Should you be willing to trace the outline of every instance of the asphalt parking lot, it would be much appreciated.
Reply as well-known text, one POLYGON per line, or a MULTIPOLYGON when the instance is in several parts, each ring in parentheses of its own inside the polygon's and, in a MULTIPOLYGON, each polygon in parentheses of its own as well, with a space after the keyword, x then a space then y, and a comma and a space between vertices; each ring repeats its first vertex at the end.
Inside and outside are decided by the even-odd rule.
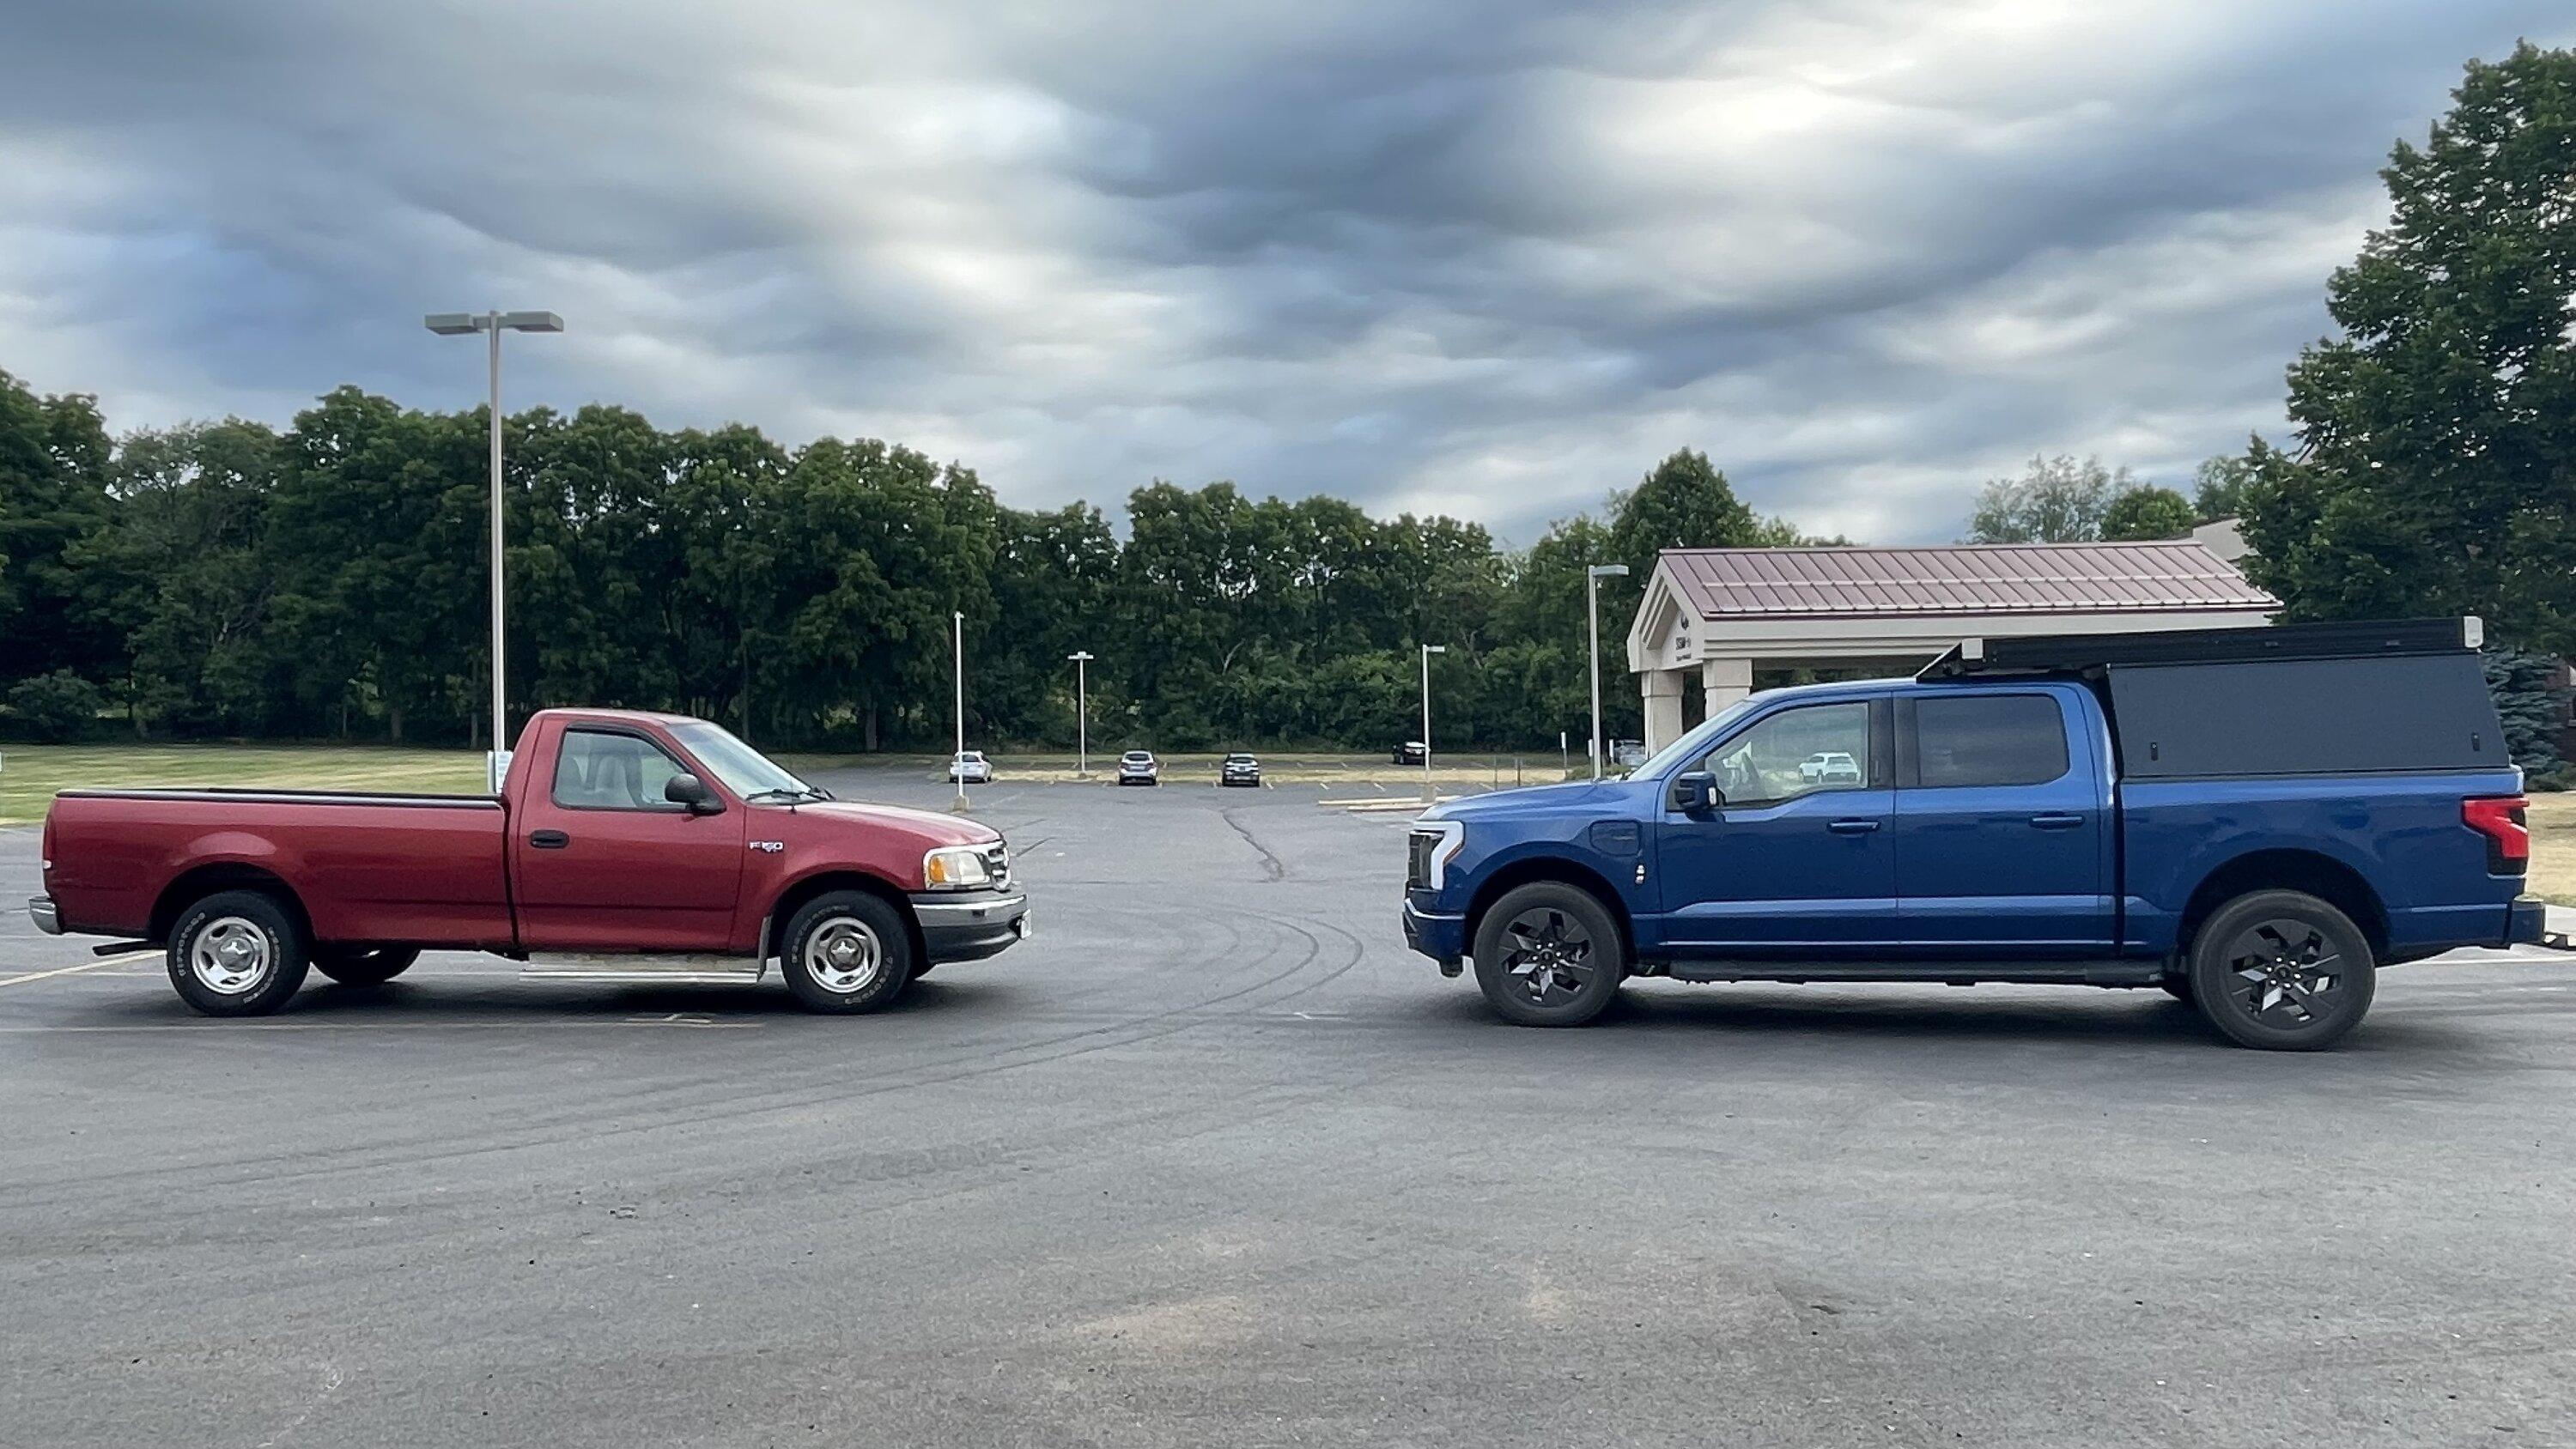
MULTIPOLYGON (((942 967, 888 1015, 832 1020, 797 1013, 780 986, 646 990, 521 984, 507 961, 445 954, 374 992, 315 983, 278 1017, 218 1023, 185 1012, 152 959, 91 964, 87 943, 37 937, 13 904, 34 888, 35 832, 0 831, 0 1193, 0 1443, 32 1445, 1249 1444, 2544 1444, 2576 1432, 2576 959, 2469 953, 2390 972, 2370 1021, 2344 1050, 2310 1057, 2232 1050, 2159 992, 1635 984, 1601 1026, 1567 1033, 1511 1029, 1399 943, 1400 817, 1320 809, 1315 794, 1003 784, 978 792, 978 815, 1010 832, 1035 904, 1036 939, 992 961, 942 967)), ((946 788, 930 779, 837 775, 843 794, 936 805, 946 788)))

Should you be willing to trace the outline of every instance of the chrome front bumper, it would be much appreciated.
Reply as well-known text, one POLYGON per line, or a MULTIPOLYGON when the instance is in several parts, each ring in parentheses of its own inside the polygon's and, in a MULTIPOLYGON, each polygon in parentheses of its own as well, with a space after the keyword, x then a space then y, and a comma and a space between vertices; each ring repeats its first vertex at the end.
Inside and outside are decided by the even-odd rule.
POLYGON ((59 935, 63 933, 59 910, 51 898, 47 896, 35 896, 27 901, 27 912, 39 930, 49 935, 59 935))

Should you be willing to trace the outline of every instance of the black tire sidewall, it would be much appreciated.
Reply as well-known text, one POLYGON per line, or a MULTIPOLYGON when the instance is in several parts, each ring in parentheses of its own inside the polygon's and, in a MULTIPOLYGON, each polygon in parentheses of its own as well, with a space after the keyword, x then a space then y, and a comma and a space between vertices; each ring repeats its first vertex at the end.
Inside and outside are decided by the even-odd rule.
POLYGON ((301 987, 311 963, 298 921, 274 897, 257 891, 238 890, 213 893, 183 909, 174 923, 164 955, 173 987, 190 1008, 208 1016, 231 1017, 262 1015, 277 1010, 301 987), (213 991, 198 982, 186 959, 196 936, 213 921, 234 916, 254 923, 268 938, 270 964, 266 979, 249 991, 230 994, 213 991))
POLYGON ((349 986, 370 986, 383 984, 400 975, 416 963, 421 951, 415 947, 382 946, 373 948, 316 946, 311 951, 313 969, 336 983, 349 986))
POLYGON ((916 971, 910 931, 899 911, 881 897, 865 891, 831 891, 805 904, 793 915, 781 939, 780 962, 782 974, 792 995, 805 1009, 832 1014, 859 1014, 882 1009, 898 998, 916 971), (850 915, 866 923, 886 952, 885 968, 867 988, 849 993, 832 992, 815 981, 802 963, 806 940, 827 920, 850 915))
POLYGON ((2230 901, 2211 914, 2194 937, 2187 966, 2192 1002, 2217 1030, 2239 1045, 2268 1050, 2317 1051, 2336 1045, 2362 1022, 2375 994, 2376 961, 2365 936, 2346 914, 2322 899, 2297 891, 2275 890, 2250 893, 2230 901), (2345 960, 2359 963, 2338 988, 2336 1013, 2322 1023, 2288 1029, 2250 1018, 2229 996, 2228 944, 2251 923, 2270 916, 2300 920, 2316 928, 2345 960))
POLYGON ((1593 1020, 1614 1001, 1626 969, 1624 938, 1610 912, 1589 891, 1562 883, 1544 882, 1517 887, 1495 900, 1479 919, 1471 953, 1480 990, 1496 1013, 1516 1025, 1548 1027, 1580 1026, 1593 1020), (1512 990, 1503 963, 1502 935, 1509 922, 1521 912, 1539 906, 1558 908, 1577 918, 1605 954, 1586 988, 1563 1006, 1543 1007, 1532 1005, 1512 990))

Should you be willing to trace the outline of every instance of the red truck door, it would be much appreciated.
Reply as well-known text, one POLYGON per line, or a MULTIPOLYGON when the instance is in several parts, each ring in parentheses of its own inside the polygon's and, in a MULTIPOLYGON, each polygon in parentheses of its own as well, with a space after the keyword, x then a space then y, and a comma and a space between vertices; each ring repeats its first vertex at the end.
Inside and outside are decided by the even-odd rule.
MULTIPOLYGON (((702 952, 723 950, 730 934, 743 868, 748 810, 656 736, 636 726, 569 721, 557 732, 549 776, 525 781, 512 822, 511 861, 521 944, 530 951, 633 952, 702 952), (662 798, 666 781, 681 773, 699 774, 725 804, 721 813, 698 814, 662 798)), ((527 764, 547 768, 542 749, 527 764)))

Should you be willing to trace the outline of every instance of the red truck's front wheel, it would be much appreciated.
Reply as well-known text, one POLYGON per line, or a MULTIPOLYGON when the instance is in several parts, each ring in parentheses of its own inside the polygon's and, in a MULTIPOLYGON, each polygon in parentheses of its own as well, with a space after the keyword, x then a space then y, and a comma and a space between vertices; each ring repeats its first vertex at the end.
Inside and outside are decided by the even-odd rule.
POLYGON ((897 910, 879 897, 863 891, 834 891, 808 902, 790 919, 781 953, 782 971, 791 992, 806 1009, 832 1013, 859 1013, 878 1009, 895 1000, 915 970, 910 934, 897 910))
POLYGON ((263 1015, 280 1007, 304 982, 310 963, 301 928, 292 914, 270 896, 256 891, 234 890, 209 894, 182 911, 173 927, 166 950, 169 978, 180 996, 192 1009, 213 1016, 263 1015))

